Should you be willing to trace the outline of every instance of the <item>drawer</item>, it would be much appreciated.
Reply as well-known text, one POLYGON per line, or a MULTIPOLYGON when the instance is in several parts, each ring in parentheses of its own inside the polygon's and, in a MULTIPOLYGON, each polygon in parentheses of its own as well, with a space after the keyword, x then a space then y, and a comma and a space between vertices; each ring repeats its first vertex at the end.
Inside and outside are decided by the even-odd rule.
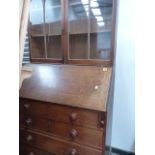
POLYGON ((57 155, 102 155, 102 150, 99 150, 88 147, 81 145, 76 144, 72 142, 73 143, 57 138, 52 138, 44 134, 40 134, 40 133, 33 132, 29 130, 30 131, 21 131, 21 138, 20 136, 22 143, 24 143, 40 149, 44 150, 48 152, 50 152, 57 155))
POLYGON ((101 148, 103 147, 104 135, 104 130, 102 129, 94 129, 81 127, 79 126, 69 125, 65 123, 61 122, 57 122, 55 121, 42 118, 38 118, 33 116, 27 116, 29 117, 25 117, 22 121, 22 125, 27 127, 31 129, 41 130, 44 132, 48 132, 48 134, 51 134, 69 141, 72 142, 74 142, 96 148, 101 148))
POLYGON ((52 103, 41 102, 32 100, 26 100, 22 99, 24 100, 20 100, 20 104, 21 114, 28 114, 46 118, 51 119, 54 121, 62 122, 85 127, 91 128, 95 128, 102 127, 105 121, 106 113, 91 110, 79 109, 81 108, 76 108, 65 106, 60 105, 52 103))
POLYGON ((25 99, 20 99, 20 103, 19 107, 20 111, 19 110, 20 114, 20 115, 27 114, 31 114, 44 117, 47 117, 48 111, 48 105, 46 104, 41 103, 43 102, 37 102, 25 99))
POLYGON ((21 144, 20 147, 20 155, 57 155, 55 154, 54 154, 47 152, 41 150, 34 147, 28 146, 30 145, 21 144))

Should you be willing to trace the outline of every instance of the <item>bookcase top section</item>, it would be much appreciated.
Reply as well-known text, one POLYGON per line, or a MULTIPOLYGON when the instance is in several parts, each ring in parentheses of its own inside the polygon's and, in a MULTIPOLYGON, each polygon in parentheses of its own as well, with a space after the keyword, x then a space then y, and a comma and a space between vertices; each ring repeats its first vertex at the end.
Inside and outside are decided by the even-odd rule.
POLYGON ((27 66, 32 67, 33 71, 32 76, 24 81, 22 86, 20 90, 20 97, 30 99, 49 102, 76 107, 94 110, 101 111, 106 111, 107 106, 107 102, 111 76, 112 68, 110 67, 85 66, 65 65, 42 64, 41 64, 31 64, 27 66))

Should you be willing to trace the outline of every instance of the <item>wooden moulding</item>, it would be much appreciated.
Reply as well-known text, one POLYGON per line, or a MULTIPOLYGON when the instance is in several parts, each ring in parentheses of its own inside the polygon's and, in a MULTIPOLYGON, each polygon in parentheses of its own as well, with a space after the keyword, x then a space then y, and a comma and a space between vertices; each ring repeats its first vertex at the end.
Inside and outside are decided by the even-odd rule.
MULTIPOLYGON (((18 23, 20 23, 19 28, 19 77, 20 81, 19 82, 23 81, 22 80, 21 78, 23 77, 21 77, 22 63, 23 57, 24 45, 26 30, 27 29, 28 17, 29 8, 30 0, 22 0, 18 1, 20 2, 20 11, 19 18, 20 22, 18 23)), ((21 86, 21 83, 20 84, 21 86)))
POLYGON ((40 64, 33 64, 29 65, 33 68, 33 73, 31 77, 23 82, 23 85, 20 90, 20 97, 24 98, 37 100, 66 105, 88 109, 96 110, 101 111, 106 111, 108 94, 110 84, 111 72, 111 67, 106 68, 94 66, 82 66, 62 65, 40 64))
POLYGON ((21 71, 21 75, 20 79, 19 88, 21 88, 22 84, 23 81, 28 78, 31 77, 33 69, 32 71, 32 68, 26 67, 22 67, 21 71))

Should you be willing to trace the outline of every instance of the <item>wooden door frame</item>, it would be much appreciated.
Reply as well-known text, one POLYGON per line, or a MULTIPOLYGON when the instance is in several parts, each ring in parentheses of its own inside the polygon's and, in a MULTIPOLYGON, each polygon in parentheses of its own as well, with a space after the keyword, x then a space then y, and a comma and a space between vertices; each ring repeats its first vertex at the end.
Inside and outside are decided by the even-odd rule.
MULTIPOLYGON (((60 3, 61 7, 61 22, 62 30, 61 43, 63 56, 62 59, 48 58, 32 58, 32 55, 30 51, 30 62, 33 63, 64 63, 64 52, 63 48, 64 44, 63 41, 64 43, 64 39, 63 35, 64 36, 63 32, 64 28, 64 21, 63 23, 64 19, 64 14, 63 16, 64 12, 63 5, 64 0, 60 0, 61 4, 60 3)), ((29 48, 31 51, 31 28, 32 26, 30 22, 30 18, 29 20, 29 26, 28 30, 29 42, 29 48)), ((45 8, 43 13, 44 15, 45 13, 45 8)), ((45 33, 44 40, 46 36, 46 35, 45 33)), ((44 25, 46 24, 44 23, 43 23, 44 25)), ((44 17, 45 19, 45 14, 44 17)), ((45 47, 46 49, 46 46, 45 47)))
POLYGON ((112 17, 112 23, 111 40, 111 60, 107 60, 91 59, 88 60, 84 59, 69 59, 69 39, 68 28, 69 30, 68 23, 68 10, 69 0, 64 0, 64 8, 65 6, 64 13, 64 33, 65 31, 64 36, 64 40, 63 44, 64 50, 64 63, 67 64, 72 64, 76 65, 74 64, 81 65, 95 65, 112 66, 115 53, 114 55, 115 47, 115 35, 116 17, 117 0, 113 0, 112 17))

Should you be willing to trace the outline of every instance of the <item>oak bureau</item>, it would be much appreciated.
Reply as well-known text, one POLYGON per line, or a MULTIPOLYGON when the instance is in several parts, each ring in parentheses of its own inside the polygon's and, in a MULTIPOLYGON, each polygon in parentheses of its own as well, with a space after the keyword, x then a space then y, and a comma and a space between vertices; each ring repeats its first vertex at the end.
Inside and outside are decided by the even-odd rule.
POLYGON ((40 64, 34 65, 30 65, 33 69, 32 77, 24 81, 20 91, 20 140, 20 155, 104 155, 105 149, 106 123, 107 123, 107 106, 111 75, 111 67, 84 66, 62 65, 40 64))

